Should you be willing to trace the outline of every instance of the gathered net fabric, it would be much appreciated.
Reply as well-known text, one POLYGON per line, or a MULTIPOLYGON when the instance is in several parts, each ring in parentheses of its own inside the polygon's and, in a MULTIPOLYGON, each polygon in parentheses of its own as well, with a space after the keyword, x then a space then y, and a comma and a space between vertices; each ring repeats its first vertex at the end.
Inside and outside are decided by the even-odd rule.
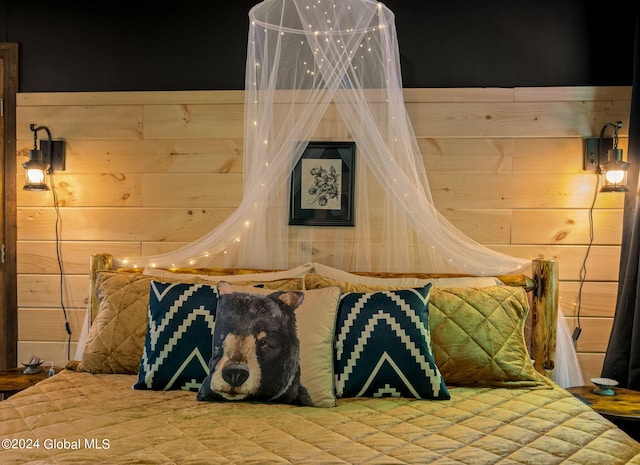
POLYGON ((464 235, 440 214, 433 203, 423 160, 404 103, 398 46, 393 13, 382 4, 367 0, 266 0, 251 9, 247 52, 244 148, 245 166, 243 203, 223 224, 205 236, 172 253, 138 259, 135 265, 178 266, 205 266, 220 262, 222 253, 225 265, 258 268, 283 268, 313 260, 350 270, 422 271, 457 272, 475 274, 498 274, 528 269, 530 262, 490 250, 464 235), (288 224, 291 172, 309 141, 337 138, 356 142, 355 226, 351 228, 292 226, 288 224))
POLYGON ((398 45, 393 13, 381 3, 368 0, 266 0, 251 8, 246 64, 244 138, 244 186, 242 203, 224 222, 208 234, 173 252, 154 256, 141 257, 125 262, 130 266, 192 267, 223 266, 271 269, 284 269, 311 261, 320 262, 346 270, 373 271, 457 272, 478 275, 491 275, 530 271, 532 262, 491 250, 466 236, 439 213, 432 199, 424 163, 404 102, 398 45), (329 227, 289 226, 291 173, 310 141, 354 141, 357 147, 354 197, 355 215, 353 227, 329 227))

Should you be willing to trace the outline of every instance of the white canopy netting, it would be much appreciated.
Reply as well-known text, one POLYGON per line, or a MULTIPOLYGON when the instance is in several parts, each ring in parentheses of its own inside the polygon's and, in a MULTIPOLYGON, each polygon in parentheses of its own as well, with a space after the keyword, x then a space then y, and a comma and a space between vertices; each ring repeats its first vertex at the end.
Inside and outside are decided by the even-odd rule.
MULTIPOLYGON (((127 260, 128 266, 188 267, 227 266, 250 268, 284 269, 311 261, 320 262, 346 270, 448 272, 488 275, 530 271, 532 262, 496 252, 474 241, 462 233, 439 213, 432 200, 423 159, 404 102, 398 45, 393 13, 383 4, 370 0, 265 0, 250 9, 245 88, 244 186, 242 203, 226 221, 203 237, 173 252, 127 260), (310 141, 335 140, 337 134, 341 140, 355 141, 357 165, 353 198, 355 213, 354 227, 314 227, 289 225, 292 172, 310 141)), ((570 342, 561 352, 576 354, 570 342)))
POLYGON ((237 210, 221 225, 203 237, 174 252, 133 260, 137 266, 203 266, 220 262, 220 253, 225 255, 225 265, 258 268, 283 268, 314 260, 352 270, 463 272, 473 274, 502 274, 528 268, 530 262, 492 251, 467 237, 442 216, 433 204, 423 160, 404 103, 398 47, 393 13, 381 3, 368 0, 266 0, 251 9, 247 52, 244 148, 245 175, 243 201, 237 210), (341 134, 356 143, 355 210, 355 227, 334 229, 289 225, 290 175, 310 140, 324 140, 328 132, 341 134))

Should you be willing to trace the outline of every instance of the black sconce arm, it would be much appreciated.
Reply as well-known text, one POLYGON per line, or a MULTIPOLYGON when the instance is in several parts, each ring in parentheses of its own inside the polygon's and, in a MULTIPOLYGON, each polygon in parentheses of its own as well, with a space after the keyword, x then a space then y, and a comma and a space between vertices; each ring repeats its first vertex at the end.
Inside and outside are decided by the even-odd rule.
POLYGON ((613 128, 614 132, 612 144, 612 149, 617 149, 619 136, 618 135, 618 131, 623 125, 622 121, 618 121, 615 123, 608 122, 602 127, 598 141, 598 160, 597 171, 600 172, 601 170, 600 166, 601 162, 602 143, 606 132, 607 128, 613 128))

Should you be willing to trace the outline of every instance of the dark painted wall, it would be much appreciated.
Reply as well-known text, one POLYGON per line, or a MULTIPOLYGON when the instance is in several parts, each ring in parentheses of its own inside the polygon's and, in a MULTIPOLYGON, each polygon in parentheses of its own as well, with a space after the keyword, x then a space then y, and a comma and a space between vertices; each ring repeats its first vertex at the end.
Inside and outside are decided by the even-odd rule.
MULTIPOLYGON (((249 10, 258 0, 186 0, 169 5, 149 0, 88 0, 82 1, 0 0, 0 41, 20 43, 20 92, 174 90, 239 89, 244 88, 244 71, 249 10)), ((575 0, 386 0, 385 4, 395 13, 405 87, 503 87, 526 86, 628 85, 632 84, 633 42, 635 7, 575 0)))

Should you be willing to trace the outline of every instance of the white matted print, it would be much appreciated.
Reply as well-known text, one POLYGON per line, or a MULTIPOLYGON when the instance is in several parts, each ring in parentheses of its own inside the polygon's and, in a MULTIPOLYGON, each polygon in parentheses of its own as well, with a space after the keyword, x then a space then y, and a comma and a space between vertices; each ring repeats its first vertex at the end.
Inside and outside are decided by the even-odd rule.
POLYGON ((354 142, 308 142, 306 147, 292 172, 289 225, 317 226, 354 226, 354 194, 355 172, 355 157, 356 147, 354 142))
POLYGON ((341 208, 341 193, 342 159, 302 159, 301 198, 301 209, 315 209, 338 210, 341 208))

